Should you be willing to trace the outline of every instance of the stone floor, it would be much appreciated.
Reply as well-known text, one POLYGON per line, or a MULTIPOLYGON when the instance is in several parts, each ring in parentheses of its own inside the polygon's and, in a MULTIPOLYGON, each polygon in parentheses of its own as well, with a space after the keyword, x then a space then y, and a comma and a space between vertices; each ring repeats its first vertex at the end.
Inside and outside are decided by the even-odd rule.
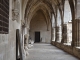
POLYGON ((35 45, 30 49, 29 50, 29 54, 30 52, 29 57, 28 55, 26 60, 80 60, 71 55, 57 48, 56 47, 49 44, 35 43, 37 44, 33 44, 35 45))

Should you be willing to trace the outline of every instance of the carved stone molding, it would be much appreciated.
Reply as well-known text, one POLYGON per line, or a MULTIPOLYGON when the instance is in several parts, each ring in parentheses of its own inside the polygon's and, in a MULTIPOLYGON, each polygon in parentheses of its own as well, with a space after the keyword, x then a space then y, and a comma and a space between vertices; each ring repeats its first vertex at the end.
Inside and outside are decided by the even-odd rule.
POLYGON ((14 9, 12 10, 12 14, 13 20, 12 18, 13 21, 18 19, 19 15, 19 13, 18 9, 14 9))

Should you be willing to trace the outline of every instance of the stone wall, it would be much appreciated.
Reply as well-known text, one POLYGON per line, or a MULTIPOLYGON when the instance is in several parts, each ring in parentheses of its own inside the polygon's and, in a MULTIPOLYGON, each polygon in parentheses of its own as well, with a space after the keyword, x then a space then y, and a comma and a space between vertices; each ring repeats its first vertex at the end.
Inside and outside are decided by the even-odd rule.
POLYGON ((64 44, 52 41, 52 45, 53 45, 59 48, 72 55, 80 59, 80 49, 75 47, 71 47, 70 45, 64 45, 64 44))
MULTIPOLYGON (((12 8, 12 3, 14 3, 13 0, 9 0, 9 33, 7 34, 0 34, 0 60, 16 60, 16 29, 20 29, 21 24, 20 21, 15 20, 13 22, 13 20, 12 16, 13 18, 12 14, 13 6, 12 8)), ((20 20, 20 18, 18 18, 20 16, 16 17, 19 19, 17 20, 20 20)))

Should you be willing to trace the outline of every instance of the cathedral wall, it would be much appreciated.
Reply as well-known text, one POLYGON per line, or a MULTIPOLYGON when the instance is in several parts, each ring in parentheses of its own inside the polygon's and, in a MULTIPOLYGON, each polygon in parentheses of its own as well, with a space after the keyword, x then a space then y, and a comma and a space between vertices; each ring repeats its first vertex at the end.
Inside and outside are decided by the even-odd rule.
MULTIPOLYGON (((9 0, 9 33, 7 34, 0 34, 0 60, 16 60, 16 29, 20 29, 21 28, 20 25, 21 27, 21 22, 19 20, 22 18, 18 18, 17 20, 12 19, 14 18, 12 14, 13 13, 12 9, 13 11, 13 6, 12 6, 14 2, 12 1, 14 0, 9 0)), ((19 12, 20 12, 20 11, 19 10, 19 12)), ((19 17, 19 16, 18 15, 18 17, 19 17)))

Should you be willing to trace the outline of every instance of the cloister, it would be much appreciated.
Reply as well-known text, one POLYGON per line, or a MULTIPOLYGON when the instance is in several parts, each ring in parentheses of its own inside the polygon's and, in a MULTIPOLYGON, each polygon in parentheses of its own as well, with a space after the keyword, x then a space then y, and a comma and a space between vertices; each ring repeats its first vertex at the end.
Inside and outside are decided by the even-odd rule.
POLYGON ((0 60, 68 60, 79 60, 80 58, 80 25, 80 0, 0 0, 0 60))

